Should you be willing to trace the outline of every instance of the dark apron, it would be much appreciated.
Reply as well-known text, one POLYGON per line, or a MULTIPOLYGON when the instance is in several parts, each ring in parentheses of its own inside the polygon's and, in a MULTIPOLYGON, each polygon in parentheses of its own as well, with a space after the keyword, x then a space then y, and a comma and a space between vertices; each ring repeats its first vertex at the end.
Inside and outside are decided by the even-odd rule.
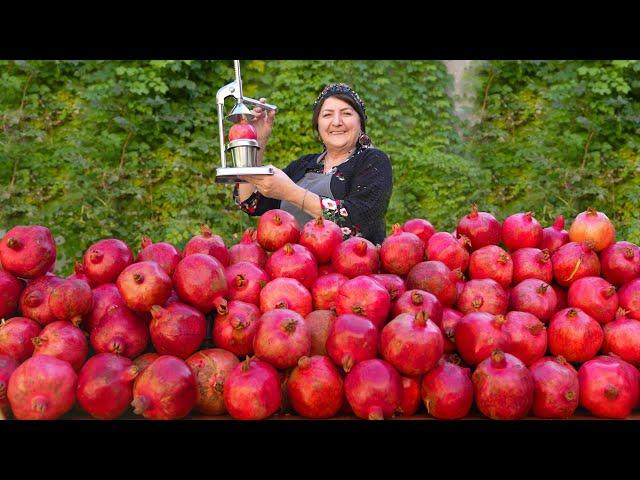
MULTIPOLYGON (((297 185, 310 191, 322 197, 326 197, 335 200, 330 187, 333 172, 327 173, 307 172, 303 178, 297 182, 297 185)), ((312 216, 303 211, 293 204, 283 200, 281 204, 280 208, 292 214, 299 223, 301 228, 308 222, 312 220, 312 216)), ((305 201, 305 207, 311 201, 308 194, 305 201)))

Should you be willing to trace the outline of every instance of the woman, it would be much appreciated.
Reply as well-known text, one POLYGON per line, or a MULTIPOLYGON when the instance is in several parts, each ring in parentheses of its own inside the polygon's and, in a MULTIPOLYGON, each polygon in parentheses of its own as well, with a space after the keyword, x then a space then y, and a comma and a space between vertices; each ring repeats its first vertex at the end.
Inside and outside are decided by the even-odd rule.
MULTIPOLYGON (((237 204, 250 215, 260 215, 271 209, 280 208, 294 215, 301 227, 311 219, 322 216, 335 222, 341 227, 345 238, 356 235, 362 236, 377 244, 382 243, 386 232, 385 217, 392 190, 392 172, 389 158, 385 153, 373 147, 366 133, 366 113, 364 104, 356 92, 345 84, 331 84, 324 88, 314 103, 312 123, 324 146, 323 152, 305 155, 289 164, 283 171, 274 167, 275 174, 241 177, 249 184, 237 184, 233 194, 237 204)), ((261 163, 276 113, 256 107, 253 124, 256 128, 260 149, 257 157, 261 163)))

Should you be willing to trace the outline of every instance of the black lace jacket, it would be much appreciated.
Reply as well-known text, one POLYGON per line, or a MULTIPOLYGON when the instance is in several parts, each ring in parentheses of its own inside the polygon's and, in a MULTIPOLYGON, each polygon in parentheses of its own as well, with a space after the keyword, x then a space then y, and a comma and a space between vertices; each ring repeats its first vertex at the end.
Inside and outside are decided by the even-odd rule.
MULTIPOLYGON (((386 230, 385 217, 392 191, 393 180, 390 159, 384 152, 375 148, 360 148, 348 160, 337 166, 332 176, 330 185, 335 201, 329 198, 321 197, 321 204, 324 218, 332 220, 341 227, 345 238, 356 235, 364 237, 376 244, 382 243, 386 230)), ((321 153, 305 155, 294 161, 283 170, 294 182, 298 182, 308 171, 323 172, 323 164, 317 161, 321 153)), ((244 202, 238 202, 237 184, 233 195, 242 210, 253 216, 258 216, 269 210, 280 207, 280 201, 262 196, 257 191, 244 202)))

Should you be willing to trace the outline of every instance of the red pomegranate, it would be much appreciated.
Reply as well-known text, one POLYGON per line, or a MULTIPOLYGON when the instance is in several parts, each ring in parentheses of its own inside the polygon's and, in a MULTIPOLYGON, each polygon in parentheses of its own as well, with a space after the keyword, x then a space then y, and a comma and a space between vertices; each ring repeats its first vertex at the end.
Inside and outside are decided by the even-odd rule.
POLYGON ((559 215, 551 226, 543 229, 542 239, 539 245, 539 249, 547 249, 551 255, 559 248, 570 241, 568 232, 564 228, 565 221, 563 215, 559 215))
POLYGON ((603 326, 604 340, 602 347, 602 352, 606 354, 612 353, 627 362, 637 366, 640 365, 640 321, 627 317, 624 309, 620 308, 617 313, 615 320, 603 326))
POLYGON ((182 301, 198 309, 204 313, 208 313, 219 306, 228 294, 228 288, 223 265, 216 258, 203 254, 197 253, 185 257, 176 267, 173 277, 173 286, 182 301))
POLYGON ((91 332, 90 337, 90 344, 97 353, 115 353, 126 357, 132 359, 138 356, 146 349, 149 339, 149 331, 145 322, 125 307, 120 307, 116 305, 109 308, 95 327, 91 332))
POLYGON ((241 261, 232 264, 225 268, 225 275, 228 287, 228 300, 236 300, 259 305, 260 290, 272 279, 264 270, 253 263, 246 261, 241 261))
POLYGON ((466 363, 473 366, 477 365, 485 359, 490 356, 493 351, 497 349, 504 350, 508 345, 508 339, 506 334, 502 329, 506 319, 503 315, 494 315, 484 312, 474 312, 465 315, 462 319, 460 319, 455 327, 455 341, 459 354, 466 363))
POLYGON ((427 219, 415 218, 406 221, 402 227, 405 232, 413 233, 421 239, 423 243, 425 250, 431 236, 435 233, 435 229, 431 223, 427 219))
POLYGON ((84 317, 91 311, 93 303, 93 294, 89 284, 81 280, 73 280, 66 279, 64 282, 57 286, 51 291, 48 301, 50 309, 54 316, 59 320, 69 321, 76 326, 80 325, 84 317))
POLYGON ((199 349, 206 335, 207 322, 204 315, 196 309, 180 302, 172 304, 165 308, 155 305, 151 308, 152 320, 149 326, 151 340, 156 351, 162 355, 171 355, 183 359, 187 358, 199 349))
POLYGON ((10 273, 0 269, 0 319, 7 317, 15 313, 18 307, 19 300, 23 289, 21 282, 10 273))
POLYGON ((502 241, 509 251, 513 251, 522 248, 530 247, 537 248, 542 240, 542 227, 538 221, 534 218, 534 214, 530 211, 525 213, 517 213, 507 217, 504 221, 502 227, 502 241))
POLYGON ((8 418, 11 412, 9 403, 7 397, 7 391, 9 380, 11 376, 19 364, 14 358, 0 353, 0 420, 4 420, 8 418))
POLYGON ((311 337, 311 346, 310 355, 327 355, 326 348, 326 342, 334 321, 337 318, 335 312, 331 310, 314 310, 305 317, 305 322, 310 333, 311 337))
POLYGON ((460 219, 456 229, 458 234, 468 237, 471 243, 472 250, 476 250, 489 245, 499 245, 501 238, 501 233, 502 227, 496 218, 488 212, 479 212, 476 204, 472 204, 470 213, 460 219))
POLYGON ((40 355, 46 355, 53 356, 66 361, 78 372, 86 360, 88 353, 88 344, 85 335, 79 328, 68 322, 64 321, 57 321, 47 325, 38 336, 32 338, 31 340, 35 347, 33 352, 33 356, 40 355))
POLYGON ((260 291, 260 309, 263 313, 276 308, 283 308, 293 310, 304 317, 312 311, 312 297, 310 292, 297 280, 292 278, 280 277, 272 280, 260 291))
POLYGON ((49 297, 54 288, 62 284, 65 280, 56 276, 50 275, 46 275, 34 280, 30 282, 22 292, 19 302, 19 307, 23 316, 33 319, 44 326, 57 320, 49 305, 49 297))
POLYGON ((380 336, 380 352, 383 358, 397 369, 399 373, 409 376, 415 376, 424 374, 434 367, 443 354, 443 336, 437 325, 430 320, 424 310, 417 313, 402 313, 395 318, 382 329, 380 336))
POLYGON ((117 278, 116 285, 126 305, 131 309, 138 312, 149 312, 154 305, 164 305, 171 293, 172 289, 172 283, 171 279, 163 269, 155 262, 149 261, 135 263, 125 268, 117 278))
POLYGON ((90 279, 86 274, 84 268, 83 263, 76 261, 74 265, 74 273, 66 278, 69 280, 80 280, 86 282, 89 286, 93 288, 94 286, 90 279))
POLYGON ((473 384, 471 380, 471 372, 469 368, 461 367, 442 358, 435 367, 422 377, 421 388, 421 396, 429 415, 439 419, 451 420, 465 417, 469 412, 473 402, 473 384))
POLYGON ((179 251, 172 244, 165 242, 153 243, 149 237, 144 236, 141 242, 141 250, 138 255, 136 260, 137 262, 150 261, 155 261, 166 273, 170 278, 173 274, 175 269, 182 257, 179 251))
POLYGON ((217 348, 212 348, 199 351, 187 358, 186 362, 193 374, 196 382, 197 390, 195 408, 201 413, 205 415, 223 415, 226 411, 223 394, 225 382, 233 370, 239 363, 238 359, 232 352, 217 348))
POLYGON ((513 355, 519 359, 528 367, 533 363, 544 356, 547 350, 547 346, 548 340, 545 326, 540 320, 530 313, 517 311, 509 311, 506 316, 506 321, 502 328, 507 337, 507 345, 504 351, 513 355))
POLYGON ((549 250, 541 250, 537 248, 522 248, 513 252, 511 256, 513 263, 513 283, 514 285, 526 279, 539 279, 549 284, 553 279, 553 266, 551 262, 549 250))
POLYGON ((562 246, 553 254, 552 258, 554 277, 559 286, 568 287, 575 281, 583 277, 600 275, 600 264, 598 256, 587 243, 570 242, 562 246))
POLYGON ((83 265, 85 273, 92 283, 93 286, 99 286, 106 283, 114 283, 124 268, 133 263, 134 256, 131 250, 126 243, 118 239, 103 239, 91 245, 84 255, 83 260, 83 265))
POLYGON ((229 375, 225 384, 223 394, 225 406, 232 418, 242 420, 262 420, 276 413, 282 404, 282 391, 278 372, 268 363, 253 357, 248 358, 235 367, 229 375))
POLYGON ((14 317, 8 320, 0 319, 0 354, 9 356, 21 363, 33 355, 34 345, 31 339, 39 335, 42 328, 37 322, 25 317, 14 317))
POLYGON ((377 281, 368 276, 361 275, 346 282, 339 287, 338 294, 336 298, 336 310, 338 315, 349 313, 353 313, 367 318, 371 320, 377 328, 381 328, 386 321, 390 311, 391 303, 390 295, 385 288, 380 285, 377 281))
POLYGON ((456 310, 448 308, 444 308, 441 326, 441 330, 443 334, 444 344, 443 343, 444 353, 453 353, 457 351, 457 348, 455 344, 455 328, 460 319, 464 317, 464 314, 456 310))
POLYGON ((281 248, 288 243, 297 243, 300 237, 301 229, 299 224, 293 215, 281 209, 273 209, 262 214, 258 222, 257 231, 257 241, 265 250, 273 252, 281 248))
POLYGON ((183 252, 183 258, 195 254, 204 254, 213 257, 221 263, 223 267, 229 266, 229 254, 224 241, 221 236, 214 234, 207 225, 201 225, 201 234, 193 237, 185 244, 183 252))
POLYGON ((463 273, 468 268, 470 255, 468 249, 471 245, 468 238, 465 236, 456 237, 450 233, 446 232, 438 232, 431 236, 427 245, 427 259, 433 261, 440 261, 446 265, 450 270, 460 269, 463 273))
POLYGON ((343 237, 341 228, 335 223, 329 220, 319 217, 308 222, 304 225, 300 236, 299 243, 310 251, 315 258, 318 264, 324 264, 330 262, 333 253, 342 241, 343 237))
POLYGON ((574 308, 568 308, 559 311, 553 316, 547 331, 549 348, 553 355, 561 355, 570 362, 585 362, 593 358, 601 348, 604 338, 603 330, 597 321, 580 309, 574 308))
POLYGON ((618 296, 619 306, 626 310, 629 317, 640 321, 640 279, 635 279, 623 285, 618 291, 618 296))
POLYGON ((56 245, 53 237, 49 229, 42 226, 35 225, 31 226, 16 226, 8 230, 0 242, 0 262, 6 271, 20 278, 33 279, 40 277, 49 271, 54 266, 56 258, 56 245))
POLYGON ((130 359, 112 353, 102 353, 91 357, 82 368, 79 373, 76 393, 78 402, 84 411, 98 419, 109 420, 120 417, 128 408, 133 398, 133 389, 134 381, 139 374, 139 370, 130 359))
POLYGON ((345 275, 338 273, 329 273, 329 274, 319 277, 314 283, 311 288, 311 292, 314 309, 321 310, 336 309, 336 299, 340 286, 345 283, 348 279, 345 275))
POLYGON ((472 376, 476 404, 481 412, 487 417, 498 420, 517 420, 525 417, 533 404, 534 382, 532 375, 523 363, 517 357, 496 349, 492 354, 478 365, 472 376))
POLYGON ((638 402, 639 388, 638 370, 628 363, 619 358, 608 356, 599 356, 584 363, 578 370, 578 376, 580 392, 580 404, 596 417, 621 419, 629 416, 638 402))
POLYGON ((534 279, 526 279, 521 282, 512 288, 509 297, 509 309, 530 313, 540 320, 547 323, 557 309, 557 297, 554 289, 548 284, 540 280, 534 279))
POLYGON ((605 214, 589 207, 585 212, 578 214, 574 220, 569 230, 569 237, 571 242, 590 242, 594 251, 599 252, 615 242, 615 229, 613 224, 605 214))
POLYGON ((613 321, 616 312, 618 308, 618 298, 615 287, 605 280, 599 277, 584 277, 572 283, 568 291, 567 301, 569 306, 579 308, 599 322, 603 324, 613 321))
POLYGON ((458 310, 464 313, 479 312, 485 312, 494 314, 494 315, 506 313, 509 301, 509 297, 503 287, 494 280, 488 278, 479 280, 471 280, 466 283, 458 299, 457 304, 458 310))
POLYGON ((17 420, 56 420, 71 410, 75 402, 75 394, 77 382, 77 376, 70 364, 63 360, 47 355, 40 355, 28 359, 15 369, 9 380, 7 395, 13 414, 17 420))
POLYGON ((309 356, 311 349, 311 335, 302 316, 293 310, 285 309, 278 309, 264 312, 258 322, 258 326, 255 334, 253 347, 256 356, 279 369, 283 369, 295 366, 301 356, 309 356))
POLYGON ((133 389, 133 400, 131 404, 134 408, 134 414, 142 414, 145 418, 157 420, 171 420, 183 418, 188 415, 195 405, 197 394, 197 389, 194 375, 188 365, 181 359, 167 355, 161 355, 142 372, 133 389))
POLYGON ((567 290, 561 287, 554 283, 551 283, 551 286, 555 292, 557 301, 555 309, 557 311, 568 307, 567 299, 567 290))
POLYGON ((127 308, 125 303, 116 285, 112 283, 106 283, 92 290, 92 309, 85 318, 83 326, 89 333, 93 330, 99 321, 106 312, 108 308, 114 305, 127 308))
POLYGON ((344 397, 343 380, 338 370, 328 357, 319 355, 309 357, 305 356, 300 358, 295 368, 291 371, 287 383, 287 396, 294 410, 303 417, 316 419, 332 417, 337 414, 342 405, 344 397))
POLYGON ((439 261, 427 261, 416 264, 410 271, 407 277, 406 284, 406 288, 411 289, 417 289, 425 291, 435 295, 442 305, 446 307, 451 307, 457 299, 458 293, 456 287, 456 277, 450 269, 443 263, 439 261))
POLYGON ((361 316, 350 314, 345 314, 337 317, 334 321, 326 341, 326 350, 331 359, 346 372, 350 372, 354 365, 362 361, 375 358, 378 352, 379 334, 377 329, 371 321, 361 316))
POLYGON ((256 231, 253 229, 246 229, 242 237, 240 243, 232 246, 228 249, 229 255, 229 265, 244 261, 252 263, 262 269, 267 261, 267 255, 265 251, 256 241, 256 231))
POLYGON ((488 245, 475 251, 471 255, 468 270, 471 279, 492 279, 499 283, 503 288, 507 288, 512 284, 514 269, 514 264, 511 255, 497 245, 488 245))
POLYGON ((579 400, 579 387, 578 374, 574 367, 561 356, 540 358, 529 367, 534 381, 534 399, 532 410, 534 416, 542 418, 554 418, 565 419, 571 417, 578 406, 579 400))
POLYGON ((402 278, 397 275, 393 274, 383 274, 374 274, 370 276, 384 287, 389 292, 392 303, 396 301, 406 290, 405 282, 402 278))
POLYGON ((601 263, 602 275, 605 279, 617 287, 636 279, 640 274, 640 247, 632 243, 624 241, 620 241, 612 244, 601 251, 599 257, 601 263))
POLYGON ((361 237, 352 237, 342 242, 335 250, 332 256, 332 264, 336 272, 344 274, 350 279, 358 276, 378 273, 380 266, 379 252, 375 245, 368 240, 361 237))
POLYGON ((401 378, 397 371, 389 364, 383 360, 377 359, 370 359, 358 363, 347 375, 344 381, 344 388, 346 397, 356 416, 363 419, 378 420, 391 417, 401 404, 403 392, 401 378))
POLYGON ((400 405, 396 410, 395 414, 405 417, 411 417, 418 411, 421 402, 420 387, 420 377, 411 377, 401 376, 402 386, 402 400, 400 405))
POLYGON ((436 297, 432 294, 421 290, 415 289, 406 291, 394 304, 391 313, 391 318, 395 318, 404 313, 410 313, 414 315, 419 312, 424 312, 427 319, 433 322, 436 326, 440 327, 442 322, 442 306, 436 297))
POLYGON ((257 327, 257 323, 261 315, 260 310, 255 305, 240 301, 231 301, 218 307, 217 314, 215 318, 212 333, 213 340, 215 345, 239 356, 253 355, 253 341, 257 327))
POLYGON ((405 232, 399 224, 395 224, 392 229, 392 233, 387 237, 383 241, 379 252, 380 256, 381 266, 385 272, 402 276, 406 276, 413 267, 424 259, 424 252, 425 248, 423 242, 414 233, 405 232))
POLYGON ((155 360, 161 356, 157 353, 152 352, 146 353, 139 356, 132 360, 134 364, 138 369, 138 375, 134 381, 138 379, 140 374, 155 360))
POLYGON ((265 266, 265 270, 271 278, 277 278, 284 277, 293 278, 299 281, 308 289, 310 289, 318 276, 316 260, 311 252, 305 247, 301 245, 288 243, 284 246, 273 253, 268 259, 265 266))

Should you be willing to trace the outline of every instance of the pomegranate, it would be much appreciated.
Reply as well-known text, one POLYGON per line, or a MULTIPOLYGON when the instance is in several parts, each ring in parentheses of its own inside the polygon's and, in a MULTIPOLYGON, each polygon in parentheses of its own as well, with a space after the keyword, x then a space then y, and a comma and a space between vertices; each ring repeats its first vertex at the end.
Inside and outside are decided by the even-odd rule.
POLYGON ((620 241, 612 244, 601 251, 599 257, 601 263, 602 275, 605 279, 617 287, 629 282, 640 276, 640 247, 632 243, 624 241, 620 241))
POLYGON ((254 351, 256 356, 262 360, 266 361, 278 369, 283 369, 295 366, 301 357, 310 354, 311 348, 311 335, 302 316, 293 310, 285 309, 277 309, 263 313, 259 320, 254 339, 254 351))
POLYGON ((272 279, 261 291, 260 294, 260 310, 263 313, 276 308, 281 308, 293 310, 304 317, 312 311, 312 297, 310 292, 296 279, 284 277, 272 279))
POLYGON ((481 412, 489 418, 500 420, 517 420, 525 417, 533 404, 534 386, 533 376, 522 362, 514 356, 496 349, 492 354, 478 365, 472 376, 476 404, 481 412))
POLYGON ((335 312, 331 310, 315 310, 307 315, 305 318, 305 322, 310 333, 311 337, 311 346, 310 355, 326 355, 326 342, 333 324, 336 318, 335 312))
POLYGON ((261 314, 257 306, 241 301, 232 301, 222 305, 218 308, 213 327, 212 334, 215 345, 239 356, 253 355, 253 341, 257 327, 257 323, 261 314))
POLYGON ((509 287, 512 283, 514 271, 514 264, 511 255, 497 245, 488 245, 473 252, 470 257, 469 266, 469 275, 471 279, 491 279, 497 282, 504 288, 509 287))
POLYGON ((509 297, 509 305, 511 310, 515 310, 530 313, 543 322, 547 322, 553 315, 557 308, 557 297, 554 289, 548 284, 540 280, 534 279, 526 279, 521 282, 512 288, 509 297))
POLYGON ((369 275, 384 287, 389 292, 392 303, 396 301, 406 290, 405 283, 403 279, 397 275, 393 274, 381 274, 375 274, 369 275))
POLYGON ((4 270, 20 278, 33 279, 43 276, 54 266, 56 258, 56 245, 50 230, 42 226, 34 225, 32 226, 16 226, 8 230, 0 242, 0 261, 3 266, 4 270))
POLYGON ((254 357, 250 357, 236 366, 228 376, 225 384, 223 394, 225 406, 232 418, 243 420, 262 420, 276 413, 282 404, 282 392, 278 372, 269 364, 254 357))
POLYGON ((489 245, 499 245, 501 238, 501 233, 502 227, 495 217, 489 213, 485 212, 479 212, 476 204, 472 204, 470 213, 465 216, 459 221, 456 229, 458 234, 468 237, 471 243, 472 250, 476 250, 489 245))
POLYGON ((427 261, 416 264, 410 271, 407 277, 406 284, 406 288, 422 290, 434 294, 443 306, 451 307, 457 299, 458 293, 456 287, 456 277, 452 271, 443 263, 439 261, 427 261))
POLYGON ((437 325, 430 320, 424 310, 416 313, 402 313, 395 318, 382 329, 380 336, 380 352, 383 358, 398 370, 403 375, 413 376, 425 374, 434 367, 443 354, 443 336, 437 325))
POLYGON ((271 278, 277 278, 284 277, 293 278, 301 282, 305 288, 310 289, 318 276, 317 268, 317 264, 313 255, 307 248, 301 245, 288 243, 280 249, 276 250, 268 259, 265 266, 265 270, 271 278))
POLYGON ((336 310, 339 315, 347 313, 354 313, 370 319, 377 328, 381 328, 386 321, 390 311, 391 303, 390 296, 386 289, 373 279, 371 277, 362 275, 354 278, 346 282, 339 287, 338 294, 336 298, 336 310))
POLYGON ((580 404, 596 417, 621 419, 629 416, 638 402, 639 386, 638 371, 630 364, 619 358, 608 356, 599 356, 584 363, 578 370, 578 377, 580 389, 580 404))
POLYGON ((401 378, 397 371, 389 364, 383 360, 377 359, 369 359, 358 363, 347 375, 344 381, 344 388, 346 397, 356 416, 363 419, 376 420, 381 420, 385 418, 390 418, 401 404, 403 391, 401 378))
POLYGON ((402 400, 400 406, 397 408, 395 413, 402 416, 407 417, 413 416, 419 409, 421 400, 420 389, 420 377, 409 377, 401 376, 402 386, 402 400))
POLYGON ((585 212, 578 214, 574 220, 569 230, 569 237, 571 242, 590 242, 594 251, 599 252, 615 242, 615 229, 613 224, 605 214, 589 207, 585 212))
POLYGON ((155 261, 166 273, 170 278, 173 274, 175 269, 182 257, 179 251, 172 245, 166 242, 153 243, 149 237, 144 236, 141 242, 141 250, 138 255, 136 260, 137 262, 150 261, 155 261))
POLYGON ((388 273, 394 274, 402 276, 406 276, 412 268, 423 260, 425 247, 422 241, 415 234, 403 231, 399 224, 395 224, 392 229, 392 233, 383 240, 379 253, 382 268, 388 273))
POLYGON ((602 347, 602 352, 606 354, 612 353, 625 361, 634 365, 640 365, 640 321, 630 318, 626 316, 626 311, 621 308, 617 312, 615 320, 603 326, 604 336, 604 341, 602 347))
POLYGON ((97 353, 115 353, 133 359, 145 351, 149 340, 149 331, 145 322, 126 308, 115 305, 109 308, 92 331, 90 335, 90 344, 97 353))
POLYGON ((88 353, 88 344, 84 333, 77 327, 66 321, 57 321, 47 325, 38 336, 32 338, 31 340, 35 347, 33 352, 33 356, 40 355, 46 355, 53 356, 66 361, 78 372, 86 360, 88 353))
POLYGON ((413 233, 420 238, 423 243, 425 251, 430 237, 435 233, 435 229, 433 226, 428 220, 419 218, 415 218, 406 221, 402 227, 405 232, 413 233))
POLYGON ((222 349, 214 348, 199 351, 187 358, 186 362, 192 371, 196 382, 197 390, 195 408, 201 413, 205 415, 221 415, 226 413, 223 394, 225 383, 233 369, 239 364, 238 358, 232 353, 222 349))
POLYGON ((564 230, 565 220, 563 215, 559 215, 555 220, 552 226, 544 228, 542 234, 542 239, 539 245, 539 249, 547 249, 551 255, 559 248, 570 241, 568 232, 564 230))
POLYGON ((462 319, 460 319, 455 327, 455 341, 459 354, 466 363, 473 366, 477 365, 489 356, 496 349, 504 350, 508 345, 508 338, 506 334, 502 329, 506 319, 503 315, 494 315, 484 312, 474 312, 465 315, 462 319))
POLYGON ((473 384, 471 380, 471 372, 469 368, 461 367, 442 358, 435 367, 428 372, 422 379, 421 386, 421 396, 427 410, 427 413, 436 418, 450 420, 462 418, 468 414, 473 402, 473 384))
POLYGON ((229 265, 230 265, 243 261, 251 262, 263 270, 267 260, 267 255, 264 249, 255 241, 256 233, 255 229, 246 229, 239 244, 233 245, 228 249, 229 255, 229 265))
POLYGON ((409 290, 402 295, 395 303, 392 308, 391 317, 395 318, 403 313, 408 313, 415 314, 419 312, 424 312, 427 319, 433 322, 436 326, 440 327, 442 320, 442 306, 436 297, 430 293, 422 290, 414 289, 416 290, 409 290))
POLYGON ((598 256, 587 243, 570 242, 562 246, 553 254, 552 258, 554 277, 559 286, 568 287, 575 281, 583 277, 600 275, 600 264, 598 256))
POLYGON ((94 286, 89 278, 86 274, 84 268, 83 263, 76 261, 74 265, 74 273, 66 278, 69 280, 80 280, 86 282, 89 286, 93 288, 94 286))
POLYGON ((504 221, 502 227, 502 241, 509 251, 513 251, 522 248, 530 247, 537 248, 541 242, 542 238, 542 227, 538 221, 534 218, 534 214, 530 211, 525 213, 517 213, 507 217, 504 221))
POLYGON ((288 243, 297 243, 299 239, 301 231, 299 224, 293 215, 281 209, 272 209, 261 215, 257 227, 257 241, 267 251, 275 251, 281 248, 288 243))
POLYGON ((81 280, 71 280, 67 279, 53 289, 50 294, 48 301, 50 309, 54 316, 59 320, 64 320, 72 322, 77 327, 82 321, 84 315, 88 314, 91 310, 93 302, 93 295, 89 284, 81 280))
POLYGON ((542 418, 554 418, 565 419, 571 417, 578 406, 579 398, 579 387, 578 374, 574 367, 561 356, 540 358, 531 365, 530 369, 534 382, 534 399, 532 410, 534 416, 542 418))
POLYGON ((570 362, 584 362, 593 358, 601 348, 604 338, 603 330, 597 321, 580 309, 576 308, 567 308, 557 312, 552 318, 547 332, 549 349, 553 355, 561 355, 570 362))
POLYGON ((120 417, 128 408, 133 398, 133 386, 135 378, 139 375, 139 370, 130 359, 112 353, 102 353, 91 357, 82 368, 79 373, 76 393, 78 402, 87 413, 98 419, 109 420, 120 417))
POLYGON ((133 400, 131 404, 134 408, 134 414, 142 414, 145 418, 157 420, 169 420, 183 418, 188 415, 195 405, 197 394, 197 389, 194 375, 188 365, 181 359, 168 355, 161 355, 142 372, 133 389, 133 400))
POLYGON ((136 382, 141 373, 155 360, 161 356, 158 353, 153 352, 149 353, 146 353, 139 356, 132 360, 134 364, 138 369, 138 375, 135 380, 136 382))
POLYGON ((140 312, 149 312, 154 305, 164 305, 171 293, 172 289, 172 283, 171 279, 163 269, 155 262, 149 261, 135 263, 125 268, 117 278, 116 285, 125 303, 130 309, 140 312))
POLYGON ((471 280, 466 283, 458 299, 457 304, 459 310, 464 313, 479 312, 485 312, 495 314, 505 314, 508 306, 509 300, 508 296, 503 287, 494 280, 488 278, 479 280, 471 280))
POLYGON ((334 321, 326 341, 326 350, 331 359, 346 372, 350 372, 354 365, 362 361, 375 358, 378 352, 379 334, 377 329, 371 321, 363 317, 351 314, 344 314, 337 317, 334 321))
POLYGON ((350 279, 358 276, 378 273, 380 266, 380 260, 378 250, 373 243, 366 239, 361 237, 352 237, 339 244, 333 253, 332 258, 332 264, 336 272, 344 274, 350 279))
POLYGON ((173 277, 173 285, 181 300, 186 303, 197 308, 204 313, 208 313, 219 306, 228 294, 228 288, 223 265, 215 258, 206 254, 195 253, 183 258, 176 268, 173 277))
POLYGON ((629 317, 640 321, 640 279, 635 279, 623 285, 618 292, 618 296, 619 306, 626 310, 629 317))
POLYGON ((449 269, 454 270, 459 268, 462 272, 466 271, 469 264, 470 253, 467 249, 471 245, 468 238, 464 236, 457 238, 453 235, 447 232, 436 232, 429 240, 426 252, 428 260, 435 261, 440 261, 446 265, 449 269))
POLYGON ((114 283, 124 268, 133 263, 134 256, 131 250, 126 243, 118 239, 103 239, 91 245, 84 255, 83 260, 83 264, 85 273, 92 283, 93 286, 99 286, 106 283, 114 283))
POLYGON ((343 381, 339 372, 328 357, 319 355, 310 357, 304 356, 300 358, 295 368, 291 371, 287 383, 287 396, 294 410, 303 417, 316 419, 333 417, 341 408, 344 396, 343 381))
POLYGON ((0 320, 0 354, 9 356, 21 363, 31 356, 34 350, 34 345, 30 340, 39 335, 41 331, 41 327, 37 322, 25 317, 14 317, 8 320, 4 319, 0 320))
POLYGON ((11 376, 20 363, 8 355, 0 354, 0 420, 5 420, 10 414, 10 406, 7 397, 7 391, 9 380, 11 376))
POLYGON ((329 220, 319 217, 308 222, 304 225, 298 242, 312 253, 318 264, 324 264, 330 262, 334 251, 342 242, 343 236, 341 228, 335 223, 329 220))
POLYGON ((618 298, 615 287, 605 280, 599 277, 584 277, 572 283, 569 289, 567 298, 569 306, 579 308, 599 322, 603 324, 613 321, 616 312, 618 308, 618 298))
POLYGON ((567 299, 567 290, 561 287, 554 283, 551 283, 551 286, 555 292, 557 301, 555 309, 557 311, 568 307, 567 299))
POLYGON ((551 262, 549 250, 542 250, 535 248, 522 248, 513 252, 511 256, 513 263, 513 283, 514 285, 526 279, 539 279, 549 284, 553 279, 553 266, 551 262))
POLYGON ((232 264, 225 268, 225 275, 228 288, 228 300, 236 300, 259 305, 260 290, 272 279, 264 270, 253 263, 245 261, 241 261, 232 264))
POLYGON ((196 309, 180 302, 172 304, 165 308, 155 305, 151 308, 152 320, 149 326, 151 340, 156 351, 162 355, 171 355, 184 360, 198 350, 204 340, 206 334, 207 322, 204 315, 196 309))
POLYGON ((27 286, 22 292, 19 302, 20 310, 24 316, 32 319, 44 326, 57 320, 49 305, 49 297, 54 288, 62 284, 65 280, 56 276, 50 275, 46 275, 32 281, 27 286))
POLYGON ((530 313, 517 311, 509 311, 506 316, 506 321, 502 328, 507 337, 505 352, 513 355, 519 359, 528 367, 533 363, 544 356, 546 352, 548 339, 545 326, 540 320, 530 313))
POLYGON ((319 277, 314 283, 311 288, 311 292, 314 310, 336 309, 336 299, 340 286, 345 283, 348 279, 345 275, 338 273, 329 273, 329 274, 319 277))
POLYGON ((77 382, 77 376, 70 364, 63 360, 47 355, 40 355, 28 359, 15 369, 9 380, 7 395, 12 411, 17 420, 54 420, 61 417, 72 409, 75 401, 75 393, 77 382))
POLYGON ((110 306, 124 307, 128 309, 116 285, 112 283, 106 283, 92 290, 92 309, 88 316, 87 316, 83 325, 90 334, 92 331, 107 311, 110 306))
POLYGON ((185 244, 182 257, 184 258, 190 255, 199 254, 209 255, 217 260, 225 267, 229 265, 229 254, 224 241, 221 236, 214 234, 207 225, 201 225, 201 234, 193 237, 185 244))
POLYGON ((443 334, 444 344, 443 343, 444 353, 453 353, 457 351, 457 348, 455 344, 455 327, 460 319, 464 317, 464 314, 456 310, 448 308, 444 308, 441 326, 441 330, 443 334))
POLYGON ((0 318, 5 318, 15 313, 18 307, 19 300, 23 289, 23 286, 18 279, 8 272, 0 269, 0 318))

